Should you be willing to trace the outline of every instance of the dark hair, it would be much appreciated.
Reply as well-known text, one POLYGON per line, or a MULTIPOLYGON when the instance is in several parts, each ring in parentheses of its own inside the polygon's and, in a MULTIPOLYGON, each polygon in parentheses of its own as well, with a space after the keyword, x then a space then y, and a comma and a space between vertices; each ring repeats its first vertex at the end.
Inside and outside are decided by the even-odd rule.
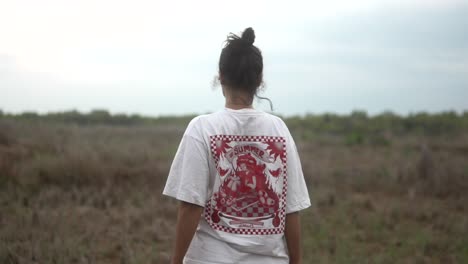
POLYGON ((250 27, 244 30, 240 37, 232 33, 229 34, 227 38, 226 43, 220 55, 219 64, 219 72, 222 77, 221 84, 227 86, 232 89, 239 90, 246 92, 253 97, 256 96, 261 99, 265 99, 269 101, 271 109, 272 111, 273 109, 271 101, 267 98, 258 96, 257 93, 258 89, 263 82, 263 58, 260 49, 253 45, 255 38, 255 34, 253 29, 250 27))

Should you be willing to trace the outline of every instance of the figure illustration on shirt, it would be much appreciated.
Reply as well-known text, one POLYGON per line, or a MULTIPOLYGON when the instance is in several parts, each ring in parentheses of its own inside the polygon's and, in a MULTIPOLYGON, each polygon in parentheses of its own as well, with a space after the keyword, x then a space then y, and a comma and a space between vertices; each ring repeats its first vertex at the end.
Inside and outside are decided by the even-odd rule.
POLYGON ((219 203, 230 206, 235 202, 239 200, 250 200, 252 201, 251 205, 259 203, 262 207, 273 208, 276 212, 278 205, 279 199, 278 195, 271 190, 267 184, 266 177, 264 173, 265 169, 265 164, 258 164, 254 157, 250 154, 243 154, 238 157, 236 162, 237 167, 234 173, 228 176, 224 184, 220 186, 220 196, 219 203))
MULTIPOLYGON (((224 165, 229 164, 230 168, 217 166, 218 171, 221 178, 221 182, 217 190, 213 195, 212 200, 213 210, 210 217, 214 223, 218 223, 223 219, 231 226, 254 228, 257 227, 263 227, 268 219, 273 227, 278 227, 281 221, 279 216, 280 198, 281 193, 277 193, 272 185, 277 184, 282 168, 276 168, 279 157, 278 153, 283 154, 279 148, 274 151, 270 148, 275 144, 261 143, 242 143, 229 140, 223 142, 217 141, 213 146, 219 147, 213 152, 217 155, 218 161, 223 159, 224 165), (277 179, 274 181, 270 178, 277 179)), ((275 142, 276 145, 282 145, 275 142)))

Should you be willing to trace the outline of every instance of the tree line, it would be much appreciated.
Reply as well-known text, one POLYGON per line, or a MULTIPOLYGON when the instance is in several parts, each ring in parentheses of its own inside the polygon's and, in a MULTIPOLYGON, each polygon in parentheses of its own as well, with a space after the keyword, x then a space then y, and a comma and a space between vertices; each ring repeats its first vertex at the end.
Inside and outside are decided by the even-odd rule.
MULTIPOLYGON (((450 133, 464 132, 468 130, 468 111, 461 113, 450 111, 435 113, 428 113, 424 112, 414 113, 404 116, 396 114, 392 112, 385 112, 371 116, 364 111, 354 111, 349 114, 336 114, 332 113, 318 114, 308 114, 301 116, 295 116, 283 118, 291 130, 297 131, 305 133, 306 138, 308 133, 322 133, 335 134, 339 135, 352 133, 357 134, 380 133, 389 132, 395 134, 399 134, 414 133, 428 135, 438 135, 450 133)), ((135 114, 112 114, 106 110, 99 109, 84 113, 75 110, 42 114, 34 112, 25 112, 14 114, 4 112, 0 109, 0 120, 16 120, 38 122, 55 122, 68 124, 85 125, 94 125, 98 124, 107 125, 132 126, 133 125, 165 125, 169 124, 178 125, 186 125, 196 115, 152 117, 135 114)))

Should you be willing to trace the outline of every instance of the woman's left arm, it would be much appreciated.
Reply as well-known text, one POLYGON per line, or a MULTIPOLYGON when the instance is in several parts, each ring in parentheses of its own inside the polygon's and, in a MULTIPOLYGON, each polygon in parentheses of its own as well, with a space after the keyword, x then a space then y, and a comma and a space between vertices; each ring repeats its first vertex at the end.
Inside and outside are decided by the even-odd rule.
POLYGON ((300 232, 301 234, 300 217, 299 212, 295 212, 286 215, 286 219, 285 236, 290 260, 290 264, 302 264, 302 250, 301 239, 300 232))

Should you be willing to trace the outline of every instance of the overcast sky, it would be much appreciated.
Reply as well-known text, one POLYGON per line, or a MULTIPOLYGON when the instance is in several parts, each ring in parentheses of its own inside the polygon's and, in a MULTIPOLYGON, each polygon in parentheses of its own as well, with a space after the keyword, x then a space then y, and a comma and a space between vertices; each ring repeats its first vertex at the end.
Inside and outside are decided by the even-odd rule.
MULTIPOLYGON (((273 101, 276 113, 286 115, 329 112, 348 113, 356 109, 365 110, 372 114, 388 110, 402 114, 422 111, 435 112, 448 110, 463 111, 468 108, 468 0, 451 0, 257 1, 122 1, 110 0, 50 1, 0 0, 0 109, 7 112, 38 111, 43 113, 49 111, 106 109, 113 113, 136 113, 148 115, 203 113, 220 109, 225 105, 220 88, 213 88, 212 82, 217 73, 217 61, 228 32, 240 33, 246 27, 253 27, 257 36, 255 44, 262 50, 264 56, 266 89, 262 94, 273 101)), ((268 111, 266 102, 256 106, 268 111)))

